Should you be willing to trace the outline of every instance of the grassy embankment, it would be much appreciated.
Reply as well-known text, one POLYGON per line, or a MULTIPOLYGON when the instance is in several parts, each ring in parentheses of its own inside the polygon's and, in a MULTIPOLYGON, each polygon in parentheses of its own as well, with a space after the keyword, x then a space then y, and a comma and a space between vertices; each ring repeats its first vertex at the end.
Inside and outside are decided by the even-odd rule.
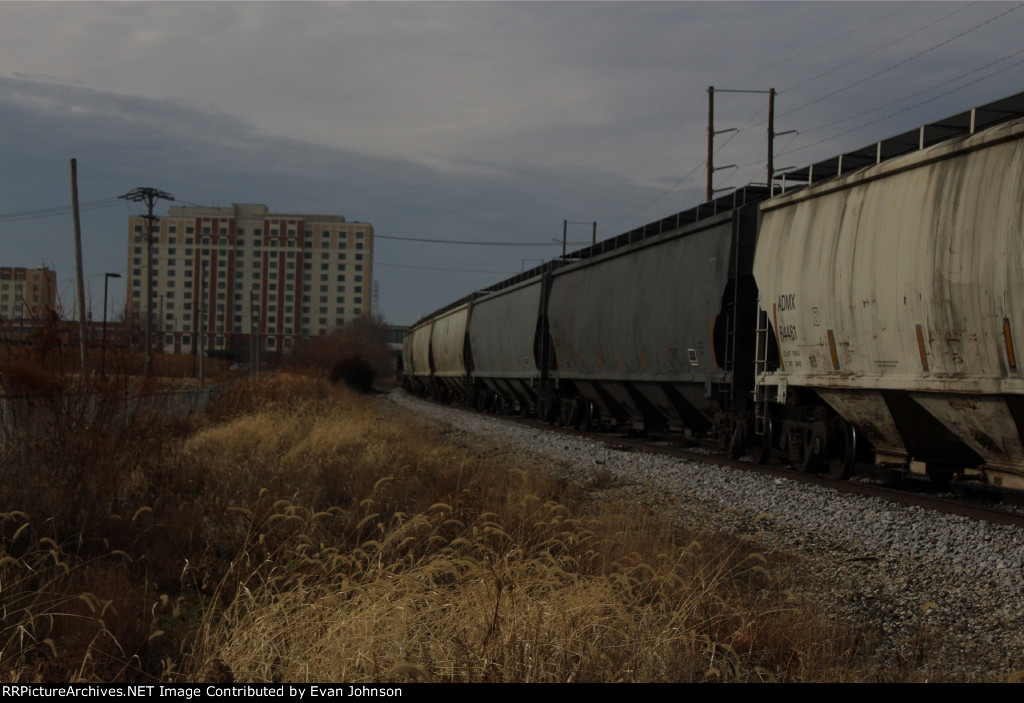
POLYGON ((589 504, 579 488, 563 484, 508 453, 452 443, 381 399, 363 397, 307 377, 281 375, 219 392, 204 419, 175 423, 145 412, 129 419, 94 416, 91 427, 75 426, 75 414, 55 398, 51 413, 3 453, 0 576, 0 679, 7 681, 544 681, 832 681, 904 679, 910 668, 876 671, 867 662, 865 637, 844 631, 792 595, 802 590, 751 542, 692 530, 681 532, 627 505, 589 504))

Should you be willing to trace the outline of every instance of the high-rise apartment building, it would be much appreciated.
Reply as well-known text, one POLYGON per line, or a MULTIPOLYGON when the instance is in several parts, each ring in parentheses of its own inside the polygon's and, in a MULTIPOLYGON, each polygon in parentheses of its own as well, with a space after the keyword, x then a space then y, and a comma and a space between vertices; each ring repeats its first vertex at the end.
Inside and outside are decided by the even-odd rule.
MULTIPOLYGON (((152 296, 150 303, 156 347, 167 352, 188 353, 201 343, 204 350, 236 354, 250 350, 255 342, 261 352, 285 353, 302 339, 325 334, 370 311, 372 276, 373 226, 364 222, 348 222, 340 215, 270 213, 265 205, 237 204, 223 208, 170 206, 169 214, 154 221, 151 249, 152 296)), ((145 293, 147 285, 147 217, 134 215, 129 222, 127 302, 132 319, 145 325, 145 293)))
POLYGON ((56 272, 48 268, 0 267, 0 318, 8 320, 37 320, 56 309, 56 272))

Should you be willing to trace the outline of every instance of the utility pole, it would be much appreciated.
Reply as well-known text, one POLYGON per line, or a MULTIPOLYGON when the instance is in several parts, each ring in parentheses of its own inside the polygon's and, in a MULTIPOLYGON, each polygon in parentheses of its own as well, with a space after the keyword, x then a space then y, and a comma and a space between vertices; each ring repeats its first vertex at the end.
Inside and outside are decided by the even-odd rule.
POLYGON ((71 190, 73 214, 76 263, 77 292, 79 324, 81 373, 83 377, 87 372, 87 324, 85 314, 85 302, 80 219, 77 180, 77 166, 76 159, 70 159, 71 177, 71 190))
MULTIPOLYGON (((735 127, 718 131, 714 130, 714 96, 715 90, 713 86, 708 88, 708 139, 706 169, 706 200, 712 200, 715 192, 713 185, 713 175, 716 170, 723 170, 727 168, 735 168, 735 166, 727 166, 716 169, 714 165, 714 150, 713 141, 715 136, 724 133, 741 131, 735 127)), ((723 89, 718 92, 735 93, 753 93, 768 94, 769 101, 767 153, 767 169, 766 180, 769 193, 774 194, 773 184, 774 178, 774 138, 780 134, 788 134, 792 132, 786 132, 777 134, 774 130, 774 108, 776 92, 774 88, 767 90, 739 90, 723 89)))
POLYGON ((597 222, 573 221, 563 220, 562 258, 565 259, 566 255, 567 237, 567 228, 568 224, 581 225, 589 224, 592 225, 592 246, 596 244, 596 240, 597 222))
POLYGON ((774 196, 774 141, 775 137, 774 126, 774 108, 776 91, 773 87, 769 91, 769 103, 768 126, 767 176, 766 180, 769 190, 770 196, 774 196))
POLYGON ((713 142, 715 134, 714 127, 714 87, 709 85, 708 92, 708 138, 706 168, 706 201, 711 201, 713 198, 713 178, 714 168, 713 161, 714 155, 713 146, 713 142))
POLYGON ((155 201, 159 199, 174 201, 174 197, 165 192, 152 188, 144 187, 135 189, 126 194, 118 197, 134 202, 145 202, 147 207, 147 213, 145 217, 147 224, 145 237, 146 247, 146 284, 145 289, 146 339, 145 376, 150 378, 153 374, 153 326, 152 303, 152 245, 154 222, 157 218, 153 214, 155 201))

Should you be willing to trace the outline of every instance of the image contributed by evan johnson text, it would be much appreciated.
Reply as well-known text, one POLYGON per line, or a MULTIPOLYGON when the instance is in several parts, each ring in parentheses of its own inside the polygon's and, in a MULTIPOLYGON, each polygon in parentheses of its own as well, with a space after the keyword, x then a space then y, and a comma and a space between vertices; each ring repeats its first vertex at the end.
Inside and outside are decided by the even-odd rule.
POLYGON ((408 686, 398 685, 378 686, 355 684, 336 684, 332 685, 316 684, 213 684, 171 685, 163 684, 141 685, 67 684, 0 684, 0 694, 3 698, 84 697, 116 697, 201 699, 208 698, 269 698, 299 700, 314 698, 401 698, 408 686))

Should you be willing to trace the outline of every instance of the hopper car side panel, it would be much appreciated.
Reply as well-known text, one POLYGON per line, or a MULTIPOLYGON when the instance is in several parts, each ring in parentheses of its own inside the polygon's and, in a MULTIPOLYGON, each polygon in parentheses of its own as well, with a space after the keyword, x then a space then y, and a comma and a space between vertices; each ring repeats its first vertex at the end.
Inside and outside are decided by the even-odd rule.
POLYGON ((410 379, 411 389, 422 396, 430 388, 432 376, 430 354, 430 342, 433 323, 429 320, 415 326, 407 335, 403 347, 403 355, 408 349, 408 357, 406 361, 406 376, 410 379))
POLYGON ((536 334, 542 298, 543 277, 538 277, 523 284, 496 292, 474 301, 469 327, 469 337, 473 361, 473 379, 476 386, 475 400, 478 407, 490 407, 497 398, 506 407, 517 410, 527 410, 537 404, 537 386, 542 374, 535 356, 536 334))
MULTIPOLYGON (((967 137, 958 138, 765 203, 754 273, 761 292, 761 303, 780 348, 780 367, 760 379, 776 404, 775 418, 800 422, 800 403, 814 404, 799 390, 808 389, 873 445, 878 463, 904 463, 916 471, 940 471, 951 463, 968 463, 992 474, 992 482, 1024 488, 1024 443, 1022 439, 1024 376, 1015 360, 1014 341, 1024 337, 1024 121, 1013 121, 967 137)), ((782 431, 783 444, 792 438, 782 431)))
POLYGON ((750 254, 737 251, 736 242, 750 250, 754 242, 754 217, 741 218, 739 209, 713 216, 682 229, 558 270, 553 275, 548 315, 558 368, 554 375, 561 389, 570 387, 604 415, 636 429, 658 426, 705 431, 717 424, 727 431, 735 355, 750 358, 750 351, 736 349, 734 309, 752 309, 756 295, 749 284, 740 284, 741 306, 736 307, 737 277, 748 280, 750 254), (746 263, 747 272, 739 271, 738 263, 746 263))
POLYGON ((448 398, 452 394, 465 395, 468 389, 468 375, 466 339, 471 306, 467 303, 445 313, 434 319, 430 339, 433 376, 435 385, 443 388, 448 398))

